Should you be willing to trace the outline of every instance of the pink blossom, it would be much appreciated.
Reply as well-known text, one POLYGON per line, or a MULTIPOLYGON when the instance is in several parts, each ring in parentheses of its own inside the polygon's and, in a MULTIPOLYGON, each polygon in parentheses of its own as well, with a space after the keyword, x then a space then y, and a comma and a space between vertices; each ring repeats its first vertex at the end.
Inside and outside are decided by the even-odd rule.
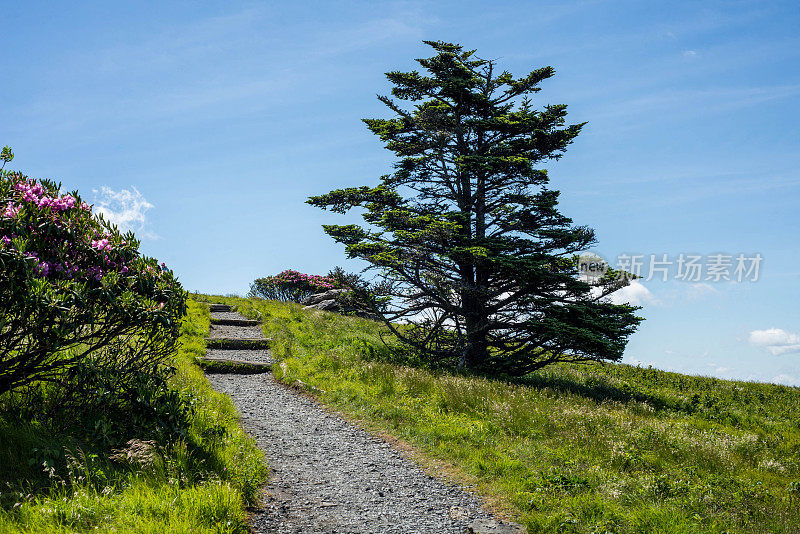
POLYGON ((100 251, 105 250, 112 250, 112 246, 107 239, 103 238, 105 239, 92 240, 91 244, 92 248, 94 248, 100 251))
POLYGON ((9 204, 5 209, 3 213, 3 217, 8 218, 12 218, 18 215, 21 207, 18 205, 13 204, 9 204))

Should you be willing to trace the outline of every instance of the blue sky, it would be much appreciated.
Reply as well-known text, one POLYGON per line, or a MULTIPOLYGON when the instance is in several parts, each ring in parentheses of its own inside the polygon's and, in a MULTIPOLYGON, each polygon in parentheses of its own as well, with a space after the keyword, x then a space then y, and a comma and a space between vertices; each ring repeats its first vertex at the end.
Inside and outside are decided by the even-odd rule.
POLYGON ((290 268, 321 275, 337 264, 356 270, 319 226, 344 219, 303 204, 307 196, 343 186, 372 184, 391 168, 392 157, 359 121, 364 117, 389 116, 374 95, 389 91, 383 72, 414 68, 413 58, 430 56, 421 39, 456 41, 518 75, 549 64, 558 75, 545 83, 536 103, 568 103, 571 121, 589 123, 563 159, 547 166, 554 186, 562 191, 562 209, 578 223, 595 227, 600 243, 593 249, 613 265, 621 254, 660 255, 761 254, 759 278, 756 282, 642 281, 622 296, 643 306, 645 322, 629 344, 625 361, 683 372, 800 385, 800 218, 797 211, 800 192, 800 13, 795 2, 462 2, 27 2, 3 3, 0 145, 11 144, 17 155, 13 167, 35 177, 57 179, 142 236, 142 250, 169 263, 189 290, 244 293, 254 278, 290 268))

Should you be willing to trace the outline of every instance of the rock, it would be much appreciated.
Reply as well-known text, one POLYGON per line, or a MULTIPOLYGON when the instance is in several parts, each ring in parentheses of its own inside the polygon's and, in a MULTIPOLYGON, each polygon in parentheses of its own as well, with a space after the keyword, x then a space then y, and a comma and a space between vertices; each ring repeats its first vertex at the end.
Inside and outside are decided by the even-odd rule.
POLYGON ((495 519, 485 518, 479 518, 468 525, 465 529, 464 534, 524 534, 527 530, 520 525, 510 522, 495 519))
POLYGON ((306 309, 313 309, 331 311, 341 311, 341 306, 336 300, 333 299, 329 300, 324 300, 314 304, 305 306, 306 309))
POLYGON ((351 315, 376 320, 381 318, 363 310, 347 305, 343 305, 338 299, 338 297, 349 290, 343 289, 333 289, 325 292, 312 295, 301 301, 300 303, 305 309, 329 311, 347 315, 351 315))
POLYGON ((312 306, 328 300, 334 300, 341 294, 348 290, 342 289, 333 289, 323 292, 314 294, 302 300, 300 304, 307 306, 312 306))
POLYGON ((449 516, 454 520, 460 522, 465 522, 469 519, 470 515, 470 511, 465 508, 456 506, 452 506, 449 510, 449 516))

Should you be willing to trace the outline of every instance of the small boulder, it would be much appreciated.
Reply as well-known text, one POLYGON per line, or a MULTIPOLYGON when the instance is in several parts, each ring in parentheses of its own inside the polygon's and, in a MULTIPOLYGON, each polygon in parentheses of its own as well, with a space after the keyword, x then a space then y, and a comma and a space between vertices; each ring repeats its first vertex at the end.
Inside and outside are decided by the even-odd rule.
POLYGON ((338 296, 348 291, 344 289, 332 289, 327 291, 310 295, 299 303, 305 306, 313 306, 322 302, 330 300, 335 300, 338 296))
POLYGON ((334 299, 329 300, 325 300, 309 305, 305 306, 306 309, 312 309, 330 311, 341 311, 341 305, 334 299))

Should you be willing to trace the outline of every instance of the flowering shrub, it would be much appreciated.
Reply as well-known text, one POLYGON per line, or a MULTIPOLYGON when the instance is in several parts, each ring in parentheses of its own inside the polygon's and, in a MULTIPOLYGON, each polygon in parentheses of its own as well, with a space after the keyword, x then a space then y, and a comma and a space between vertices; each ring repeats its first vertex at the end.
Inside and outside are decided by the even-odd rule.
POLYGON ((257 279, 250 285, 249 297, 258 297, 271 300, 277 300, 291 302, 299 302, 310 295, 332 289, 342 288, 343 286, 330 276, 309 275, 292 270, 287 270, 275 275, 257 279))
MULTIPOLYGON (((77 192, 62 193, 58 184, 48 180, 33 180, 21 173, 2 170, 0 174, 0 394, 35 381, 65 382, 85 362, 92 361, 92 369, 110 369, 118 379, 118 386, 124 389, 126 378, 143 369, 155 369, 171 352, 178 335, 180 318, 185 314, 186 295, 171 271, 154 259, 142 256, 138 249, 139 243, 131 232, 122 234, 115 226, 92 214, 90 206, 83 202, 77 192)), ((14 157, 7 147, 2 153, 3 166, 14 157)))

